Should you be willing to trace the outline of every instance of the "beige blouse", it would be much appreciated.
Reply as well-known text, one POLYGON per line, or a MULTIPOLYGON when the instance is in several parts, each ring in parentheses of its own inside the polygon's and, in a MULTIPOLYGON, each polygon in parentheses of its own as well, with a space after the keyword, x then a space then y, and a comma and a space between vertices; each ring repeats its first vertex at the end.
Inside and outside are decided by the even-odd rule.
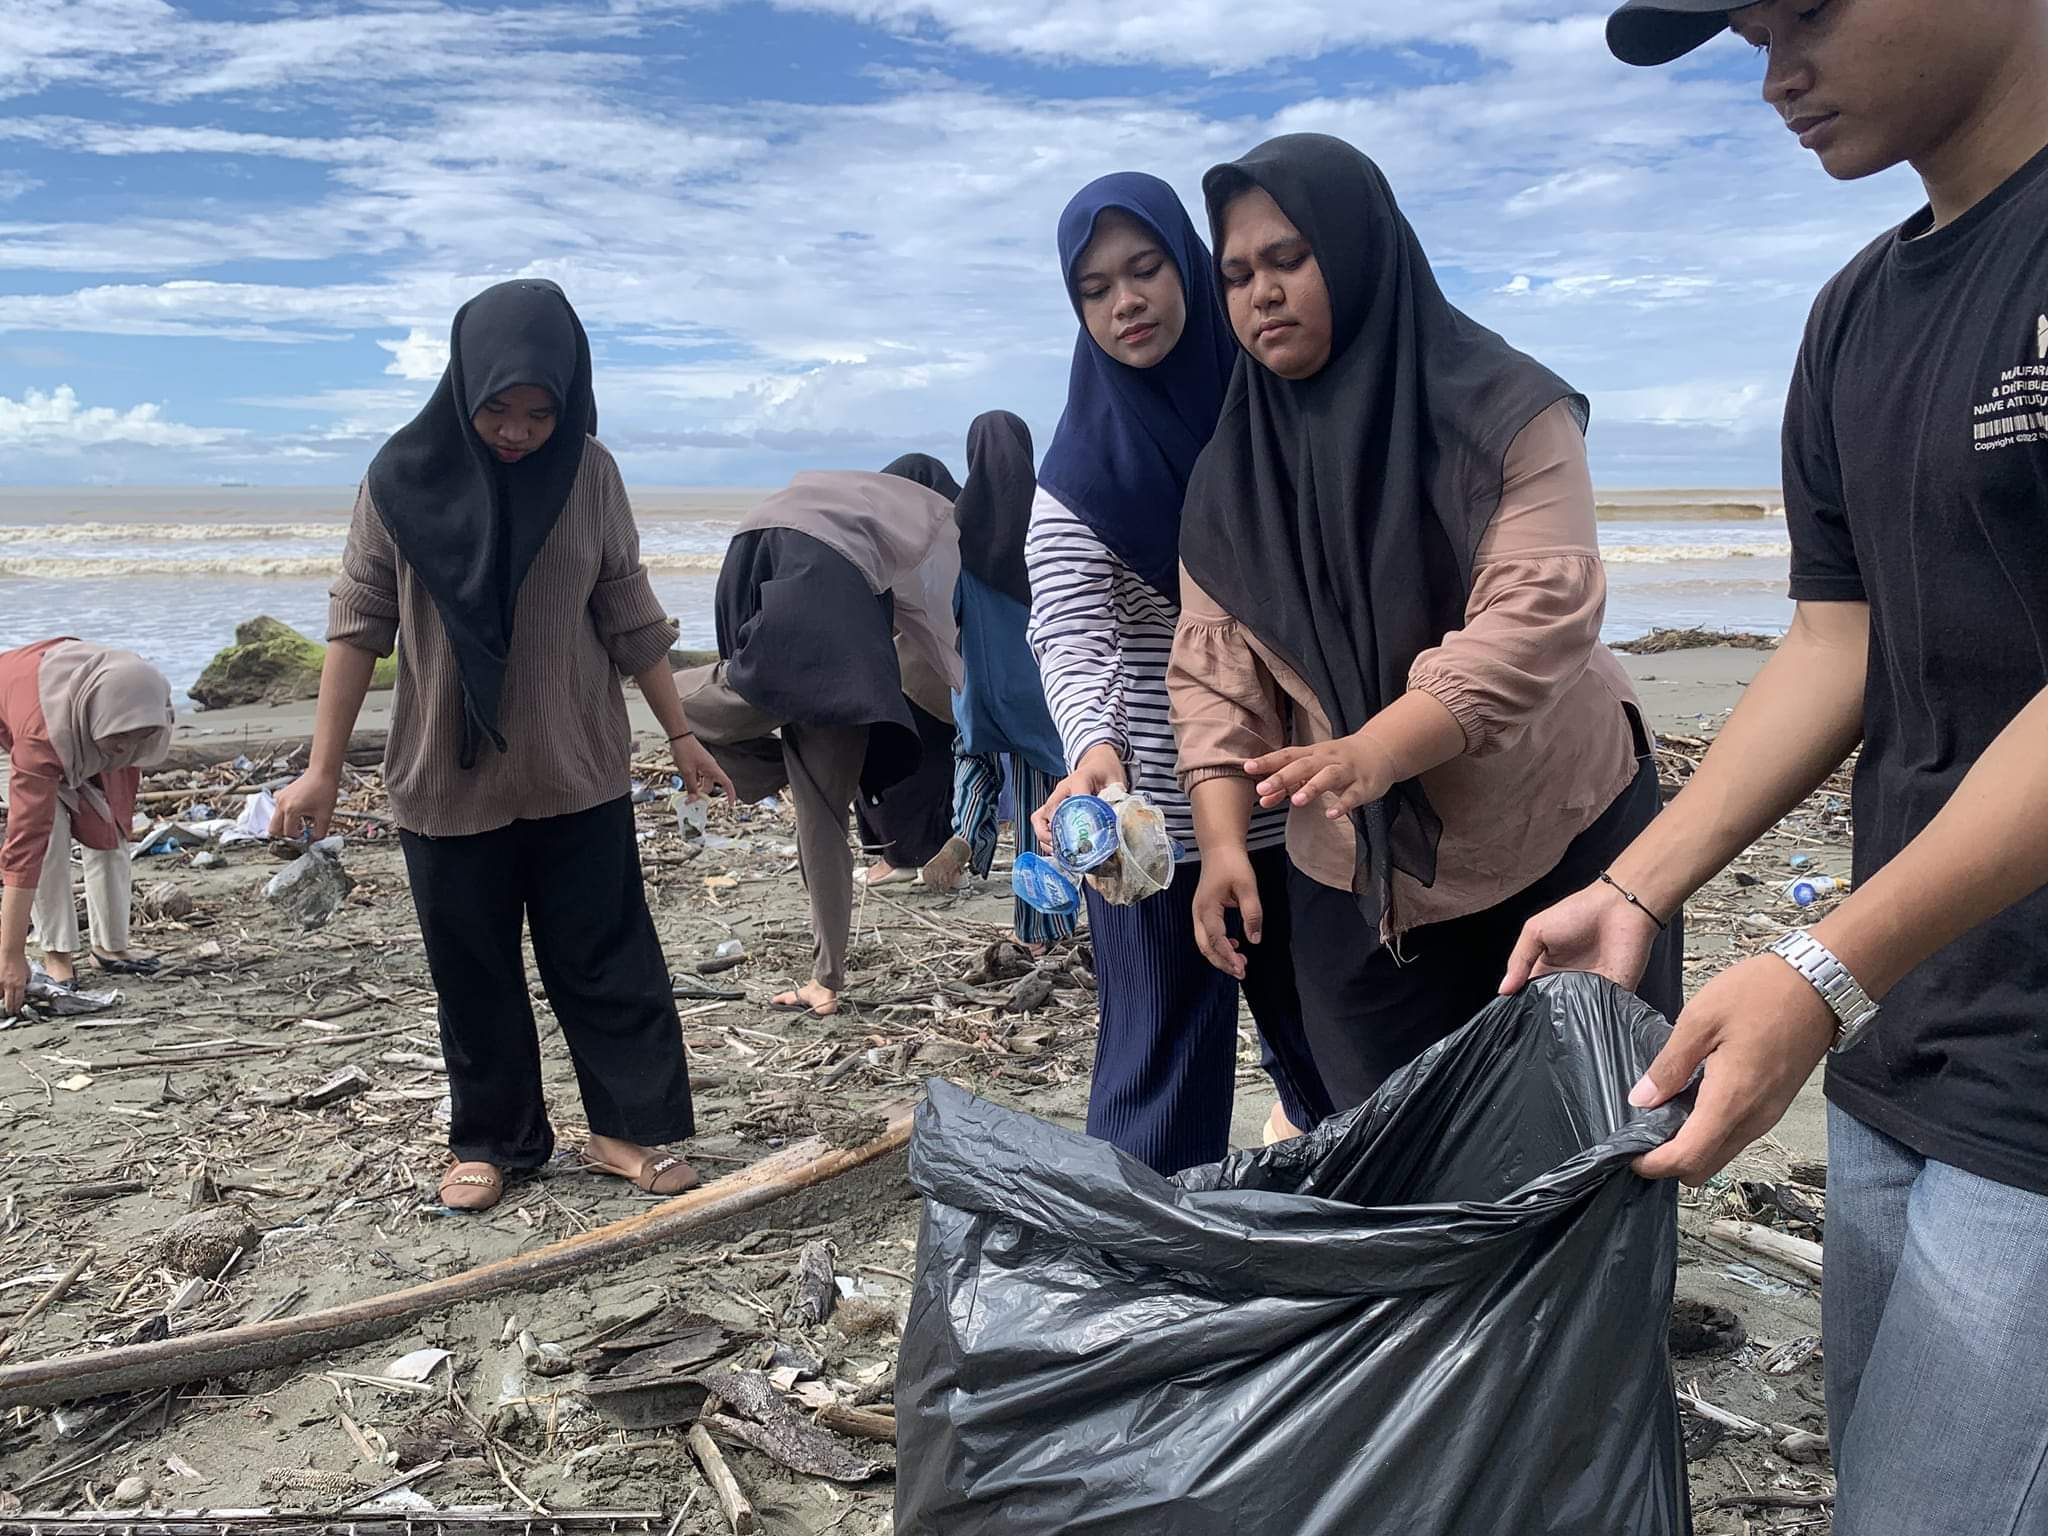
MULTIPOLYGON (((1631 782, 1635 771, 1634 742, 1622 705, 1635 701, 1627 676, 1599 639, 1606 593, 1584 437, 1562 401, 1532 420, 1509 449, 1502 501, 1479 546, 1465 625, 1416 658, 1408 685, 1441 701, 1465 731, 1466 752, 1421 777, 1443 827, 1435 882, 1428 888, 1398 871, 1382 937, 1484 910, 1536 881, 1631 782)), ((1311 688, 1182 572, 1183 606, 1168 677, 1183 786, 1243 773, 1243 763, 1282 744, 1307 745, 1331 740, 1332 730, 1311 688)), ((1288 846, 1296 867, 1326 886, 1351 888, 1356 837, 1348 820, 1330 821, 1321 803, 1290 812, 1288 846)))
POLYGON ((903 692, 924 710, 943 721, 952 723, 951 693, 964 685, 953 601, 960 572, 959 536, 952 503, 935 491, 898 475, 861 471, 798 472, 788 487, 764 499, 738 526, 739 534, 760 529, 788 529, 819 540, 851 562, 878 596, 886 591, 892 597, 894 632, 903 692))
POLYGON ((664 661, 678 634, 647 580, 627 493, 614 458, 592 438, 566 505, 518 593, 500 708, 500 729, 509 751, 484 742, 473 770, 458 767, 463 707, 454 655, 429 593, 402 560, 365 484, 358 494, 341 573, 331 590, 328 638, 380 656, 399 650, 384 771, 395 818, 402 829, 433 837, 473 835, 523 820, 543 819, 587 810, 628 793, 632 735, 620 681, 664 661))

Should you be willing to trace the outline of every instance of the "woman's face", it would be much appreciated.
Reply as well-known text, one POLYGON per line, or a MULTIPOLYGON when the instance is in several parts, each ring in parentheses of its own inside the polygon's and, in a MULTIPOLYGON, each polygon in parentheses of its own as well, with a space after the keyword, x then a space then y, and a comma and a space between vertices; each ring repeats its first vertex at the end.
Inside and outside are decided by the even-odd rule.
POLYGON ((113 733, 99 738, 97 743, 103 757, 116 764, 125 765, 133 762, 137 754, 142 753, 158 733, 149 727, 135 730, 113 733))
POLYGON ((1278 376, 1296 381, 1312 377, 1328 363, 1332 349, 1333 326, 1329 294, 1312 247, 1268 193, 1255 186, 1235 196, 1223 211, 1220 271, 1233 330, 1249 355, 1278 376))
POLYGON ((1169 356, 1179 341, 1186 325, 1186 301, 1180 272, 1152 232, 1137 220, 1116 210, 1107 210, 1098 218, 1093 235, 1074 266, 1074 286, 1086 328, 1097 345, 1112 358, 1136 368, 1151 368, 1169 356))
POLYGON ((555 429, 558 418, 557 406, 549 391, 534 385, 515 385, 487 399, 471 420, 475 432, 502 463, 515 463, 544 447, 555 429))

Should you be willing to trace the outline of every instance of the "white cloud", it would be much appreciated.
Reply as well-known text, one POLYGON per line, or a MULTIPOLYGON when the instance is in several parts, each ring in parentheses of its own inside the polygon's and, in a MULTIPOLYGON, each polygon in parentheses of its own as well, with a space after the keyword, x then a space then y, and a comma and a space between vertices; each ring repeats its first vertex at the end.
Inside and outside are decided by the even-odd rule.
POLYGON ((141 403, 124 410, 102 406, 84 407, 72 387, 63 384, 49 392, 28 389, 19 400, 0 395, 0 447, 30 450, 72 450, 117 445, 173 449, 199 449, 215 447, 233 439, 238 434, 225 430, 184 425, 165 417, 159 403, 141 403))
POLYGON ((1177 3, 1148 5, 1110 0, 777 0, 785 9, 823 11, 904 29, 928 28, 952 42, 983 51, 1076 63, 1163 64, 1226 72, 1252 70, 1279 60, 1313 58, 1338 48, 1437 42, 1452 36, 1484 47, 1490 32, 1550 9, 1542 0, 1441 0, 1428 7, 1381 3, 1331 4, 1324 0, 1267 0, 1253 13, 1239 0, 1181 0, 1177 3))
POLYGON ((1784 394, 1782 381, 1742 380, 1696 380, 1690 382, 1608 392, 1599 401, 1602 413, 1616 420, 1668 426, 1688 426, 1740 431, 1775 427, 1781 414, 1784 394))
POLYGON ((1587 168, 1561 172, 1516 193, 1507 200, 1504 211, 1511 217, 1523 217, 1577 204, 1611 204, 1640 190, 1648 178, 1642 172, 1621 168, 1587 168))
POLYGON ((249 22, 208 22, 148 0, 0 1, 0 96, 59 82, 117 97, 97 116, 10 114, 0 136, 124 191, 93 217, 25 191, 0 223, 0 268, 78 276, 0 293, 0 330, 136 337, 135 358, 170 358, 184 339, 321 346, 319 363, 260 403, 303 419, 263 441, 345 459, 408 417, 443 364, 449 316, 486 283, 525 273, 561 280, 592 330, 606 435, 637 470, 670 479, 769 476, 812 456, 895 444, 943 448, 982 407, 1018 408, 1045 434, 1059 410, 1073 325, 1052 264, 1052 224, 1073 189, 1108 168, 1153 169, 1194 199, 1202 170, 1277 131, 1328 130, 1359 144, 1383 163, 1453 297, 1595 394, 1597 420, 1631 420, 1660 439, 1770 414, 1769 399, 1731 404, 1726 383, 1786 366, 1808 295, 1859 243, 1908 206, 1898 178, 1834 189, 1772 124, 1750 86, 1694 71, 1627 71, 1604 54, 1595 10, 1546 21, 1544 0, 1454 0, 1433 9, 1278 0, 1248 29, 1236 0, 775 0, 966 48, 1048 62, 1137 62, 1230 74, 1225 97, 1179 75, 1161 95, 1023 93, 855 61, 865 83, 828 101, 709 101, 659 75, 659 55, 720 7, 638 0, 474 10, 423 0, 334 10, 294 5, 249 22), (1358 45, 1408 51, 1399 87, 1312 87, 1280 76, 1284 62, 1358 45), (477 81, 478 48, 487 40, 496 73, 477 81))
POLYGON ((411 381, 437 381, 448 366, 451 346, 444 332, 437 332, 415 326, 403 338, 396 341, 379 340, 376 345, 394 354, 384 373, 411 381))

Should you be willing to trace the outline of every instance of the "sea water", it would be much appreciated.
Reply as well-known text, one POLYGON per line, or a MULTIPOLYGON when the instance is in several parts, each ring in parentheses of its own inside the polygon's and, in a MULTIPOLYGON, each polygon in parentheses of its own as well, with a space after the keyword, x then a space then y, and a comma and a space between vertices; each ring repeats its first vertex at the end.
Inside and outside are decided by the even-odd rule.
MULTIPOLYGON (((355 488, 0 488, 0 650, 66 633, 134 650, 156 662, 182 694, 243 620, 266 613, 318 639, 324 630, 328 588, 338 570, 355 488)), ((1656 627, 1696 627, 1777 633, 1790 621, 1790 603, 1784 598, 1790 545, 1774 491, 1646 491, 1603 493, 1599 529, 1609 584, 1605 637, 1621 641, 1656 627)), ((740 518, 767 493, 759 489, 657 488, 634 493, 643 553, 655 591, 681 627, 680 646, 705 649, 714 643, 713 593, 724 550, 740 518)))

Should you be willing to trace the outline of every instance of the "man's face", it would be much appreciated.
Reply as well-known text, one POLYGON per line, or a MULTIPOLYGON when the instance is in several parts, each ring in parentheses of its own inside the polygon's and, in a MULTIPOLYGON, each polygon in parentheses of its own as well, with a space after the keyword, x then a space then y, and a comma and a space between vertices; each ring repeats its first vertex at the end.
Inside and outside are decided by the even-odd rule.
POLYGON ((1763 92, 1804 146, 1814 151, 1830 175, 1845 180, 1861 178, 1929 153, 1950 141, 1985 104, 2008 47, 2017 45, 2028 6, 2036 0, 1766 0, 1731 13, 1731 29, 1769 55, 1763 92))

